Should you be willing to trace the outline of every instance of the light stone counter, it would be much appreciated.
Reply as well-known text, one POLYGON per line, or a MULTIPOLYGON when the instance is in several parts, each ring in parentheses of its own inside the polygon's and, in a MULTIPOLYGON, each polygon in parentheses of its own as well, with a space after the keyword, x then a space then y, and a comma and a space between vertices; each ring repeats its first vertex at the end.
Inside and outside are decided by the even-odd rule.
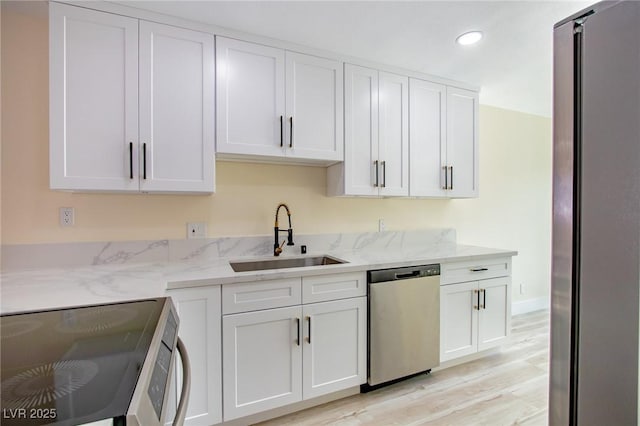
POLYGON ((74 306, 109 303, 163 296, 167 285, 163 275, 164 265, 160 264, 148 263, 144 264, 133 264, 81 267, 53 268, 2 273, 0 287, 0 313, 37 310, 74 306))
MULTIPOLYGON (((295 245, 307 244, 310 249, 306 256, 326 254, 348 262, 343 264, 235 273, 228 262, 268 257, 272 242, 266 237, 259 237, 139 243, 106 243, 83 243, 84 247, 65 245, 67 249, 80 251, 84 248, 86 259, 102 259, 97 264, 57 267, 50 267, 46 251, 40 247, 32 251, 45 258, 46 267, 20 264, 24 268, 3 268, 0 286, 0 313, 4 313, 114 302, 164 296, 171 293, 166 290, 200 286, 276 279, 288 277, 359 271, 425 264, 475 260, 480 261, 489 257, 517 255, 516 251, 455 244, 455 230, 428 230, 424 231, 299 236, 295 245), (167 257, 154 259, 144 247, 161 248, 167 257), (136 255, 124 250, 125 245, 144 253, 144 259, 136 259, 136 255), (94 246, 103 256, 92 256, 86 253, 87 244, 94 246), (104 262, 106 249, 113 251, 107 258, 118 260, 110 263, 104 262)), ((281 257, 300 257, 289 250, 281 257)), ((13 251, 27 251, 23 246, 13 251)), ((51 245, 51 250, 61 250, 51 245)))
MULTIPOLYGON (((417 248, 397 251, 383 250, 359 251, 340 251, 309 253, 305 256, 328 255, 346 262, 341 264, 248 272, 234 272, 228 262, 266 259, 263 257, 242 257, 222 258, 208 262, 173 262, 165 266, 164 276, 168 289, 173 289, 198 286, 268 280, 293 277, 361 271, 438 263, 446 263, 476 259, 480 261, 489 257, 502 256, 507 257, 517 255, 516 251, 453 244, 445 246, 417 248)), ((280 256, 283 258, 304 256, 280 256)))

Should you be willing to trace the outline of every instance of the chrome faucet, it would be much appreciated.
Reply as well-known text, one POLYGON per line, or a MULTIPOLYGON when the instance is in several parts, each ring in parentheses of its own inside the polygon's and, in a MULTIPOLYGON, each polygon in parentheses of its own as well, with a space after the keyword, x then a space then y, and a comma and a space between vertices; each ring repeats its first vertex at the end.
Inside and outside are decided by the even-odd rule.
POLYGON ((282 243, 283 244, 279 244, 279 232, 287 231, 288 236, 286 241, 288 246, 294 246, 293 237, 293 232, 291 222, 291 213, 287 205, 283 203, 278 205, 275 216, 274 234, 275 238, 274 243, 274 256, 279 256, 282 252, 282 248, 285 242, 284 239, 282 243), (288 216, 288 220, 289 228, 285 230, 279 228, 278 217, 279 211, 281 207, 284 207, 288 216))

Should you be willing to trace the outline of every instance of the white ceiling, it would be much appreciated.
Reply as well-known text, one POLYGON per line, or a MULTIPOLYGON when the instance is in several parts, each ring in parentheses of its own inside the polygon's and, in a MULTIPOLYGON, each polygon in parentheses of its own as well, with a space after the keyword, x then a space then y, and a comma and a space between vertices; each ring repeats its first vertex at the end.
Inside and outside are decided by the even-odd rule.
POLYGON ((554 23, 592 4, 583 1, 281 1, 123 1, 118 3, 287 41, 474 84, 481 87, 480 103, 551 117, 552 67, 552 31, 554 23), (457 46, 454 41, 458 35, 469 30, 482 30, 485 36, 476 46, 457 46))

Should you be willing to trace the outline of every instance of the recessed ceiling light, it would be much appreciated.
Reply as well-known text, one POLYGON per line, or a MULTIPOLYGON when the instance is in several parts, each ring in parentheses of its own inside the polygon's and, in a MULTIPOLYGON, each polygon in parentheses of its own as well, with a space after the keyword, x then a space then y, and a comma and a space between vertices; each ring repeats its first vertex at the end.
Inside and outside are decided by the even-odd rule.
POLYGON ((477 43, 483 36, 482 32, 478 31, 472 31, 464 33, 456 38, 456 42, 461 45, 469 45, 477 43))

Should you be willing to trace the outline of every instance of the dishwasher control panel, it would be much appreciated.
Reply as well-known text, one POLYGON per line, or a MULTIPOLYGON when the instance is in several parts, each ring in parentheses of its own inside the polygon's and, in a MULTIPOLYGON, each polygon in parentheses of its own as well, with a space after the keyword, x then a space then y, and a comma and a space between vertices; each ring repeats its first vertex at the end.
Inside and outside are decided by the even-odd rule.
POLYGON ((372 270, 367 273, 369 283, 392 281, 425 277, 436 276, 440 275, 440 264, 431 264, 429 265, 424 265, 377 270, 372 270))

